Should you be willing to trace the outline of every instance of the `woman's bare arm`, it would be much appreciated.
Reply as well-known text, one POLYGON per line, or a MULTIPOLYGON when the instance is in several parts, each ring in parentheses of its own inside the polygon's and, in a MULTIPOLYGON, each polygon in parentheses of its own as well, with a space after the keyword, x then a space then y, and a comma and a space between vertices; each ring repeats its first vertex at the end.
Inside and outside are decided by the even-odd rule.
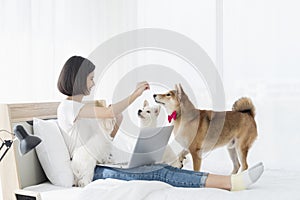
POLYGON ((136 90, 130 95, 126 98, 114 104, 113 104, 109 107, 97 107, 93 105, 85 105, 81 110, 79 113, 78 117, 81 118, 113 118, 120 114, 130 105, 146 90, 149 89, 149 84, 146 82, 142 82, 138 84, 137 85, 136 90))

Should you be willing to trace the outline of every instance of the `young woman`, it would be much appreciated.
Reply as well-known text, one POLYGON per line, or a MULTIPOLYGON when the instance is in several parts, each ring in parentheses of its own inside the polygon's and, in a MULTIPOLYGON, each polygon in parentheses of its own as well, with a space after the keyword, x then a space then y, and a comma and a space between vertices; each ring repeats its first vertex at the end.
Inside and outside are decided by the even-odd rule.
MULTIPOLYGON (((82 101, 83 97, 89 95, 91 90, 95 84, 93 79, 95 66, 92 62, 85 58, 78 56, 73 56, 67 60, 61 72, 58 82, 58 87, 59 91, 67 96, 66 100, 62 101, 58 109, 58 122, 61 128, 65 133, 65 139, 71 155, 72 156, 76 143, 75 138, 70 134, 72 129, 76 126, 76 122, 82 118, 117 118, 117 122, 115 127, 111 133, 111 137, 114 137, 118 128, 118 124, 122 119, 122 112, 140 96, 142 95, 144 91, 150 89, 149 85, 146 81, 137 84, 136 89, 126 98, 108 107, 97 107, 89 105, 85 105, 82 101)), ((235 175, 227 176, 184 170, 163 164, 148 165, 129 169, 120 169, 101 166, 96 166, 94 170, 93 180, 100 179, 113 178, 125 180, 151 180, 162 181, 177 187, 200 187, 217 188, 234 191, 239 190, 244 190, 257 181, 263 172, 264 168, 261 162, 251 168, 235 175)))

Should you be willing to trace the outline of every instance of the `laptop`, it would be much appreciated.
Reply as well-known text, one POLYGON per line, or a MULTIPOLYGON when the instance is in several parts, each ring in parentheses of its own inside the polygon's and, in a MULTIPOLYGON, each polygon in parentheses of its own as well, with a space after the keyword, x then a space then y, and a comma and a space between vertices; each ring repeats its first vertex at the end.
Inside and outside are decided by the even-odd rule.
POLYGON ((118 168, 132 168, 140 166, 158 163, 162 163, 162 158, 170 137, 174 126, 166 126, 164 127, 148 128, 144 128, 140 129, 137 140, 133 149, 133 151, 128 162, 121 163, 107 164, 99 164, 100 166, 104 166, 118 168))

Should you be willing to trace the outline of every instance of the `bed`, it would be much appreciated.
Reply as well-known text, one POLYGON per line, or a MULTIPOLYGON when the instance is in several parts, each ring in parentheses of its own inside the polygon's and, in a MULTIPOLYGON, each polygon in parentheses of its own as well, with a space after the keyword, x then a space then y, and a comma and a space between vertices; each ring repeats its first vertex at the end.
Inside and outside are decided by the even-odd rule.
MULTIPOLYGON (((2 186, 3 200, 46 200, 61 199, 66 200, 87 199, 91 200, 96 199, 172 199, 193 199, 197 196, 197 199, 248 199, 300 199, 300 171, 291 171, 267 169, 257 184, 247 190, 239 192, 229 192, 224 190, 204 188, 198 189, 176 188, 164 183, 156 181, 125 181, 110 179, 95 181, 83 188, 75 187, 68 188, 56 186, 50 183, 45 174, 36 155, 35 150, 21 157, 17 148, 17 143, 14 143, 13 149, 9 151, 5 158, 0 164, 0 173, 2 186)), ((35 117, 43 119, 56 118, 56 109, 59 103, 57 102, 47 102, 43 103, 7 104, 0 105, 0 129, 12 130, 17 123, 26 126, 27 121, 31 121, 35 117)), ((191 163, 186 163, 185 168, 191 168, 191 163)), ((227 171, 220 168, 219 173, 227 173, 227 171)), ((105 104, 105 101, 97 101, 96 104, 105 104)), ((1 138, 7 138, 7 135, 1 133, 1 138)), ((96 102, 86 102, 90 104, 96 102)))

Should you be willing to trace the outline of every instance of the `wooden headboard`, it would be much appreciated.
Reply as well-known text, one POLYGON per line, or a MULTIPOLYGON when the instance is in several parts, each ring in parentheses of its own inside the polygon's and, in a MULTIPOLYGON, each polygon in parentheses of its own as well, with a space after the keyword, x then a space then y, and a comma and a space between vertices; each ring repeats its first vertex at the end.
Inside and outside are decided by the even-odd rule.
MULTIPOLYGON (((11 150, 8 151, 8 152, 0 164, 0 173, 3 197, 3 200, 16 200, 14 192, 28 186, 35 185, 46 181, 47 179, 37 157, 35 150, 34 150, 23 156, 20 156, 18 147, 19 141, 15 141, 11 150)), ((13 129, 16 124, 22 124, 27 131, 31 126, 26 127, 26 121, 30 121, 33 120, 33 117, 44 119, 56 118, 57 108, 60 102, 46 102, 44 103, 34 103, 12 104, 0 104, 0 129, 4 129, 13 132, 13 129)), ((94 101, 84 102, 87 104, 94 104, 97 106, 105 106, 105 101, 100 100, 94 101)), ((10 135, 4 132, 0 132, 0 137, 3 139, 11 139, 10 135)))

